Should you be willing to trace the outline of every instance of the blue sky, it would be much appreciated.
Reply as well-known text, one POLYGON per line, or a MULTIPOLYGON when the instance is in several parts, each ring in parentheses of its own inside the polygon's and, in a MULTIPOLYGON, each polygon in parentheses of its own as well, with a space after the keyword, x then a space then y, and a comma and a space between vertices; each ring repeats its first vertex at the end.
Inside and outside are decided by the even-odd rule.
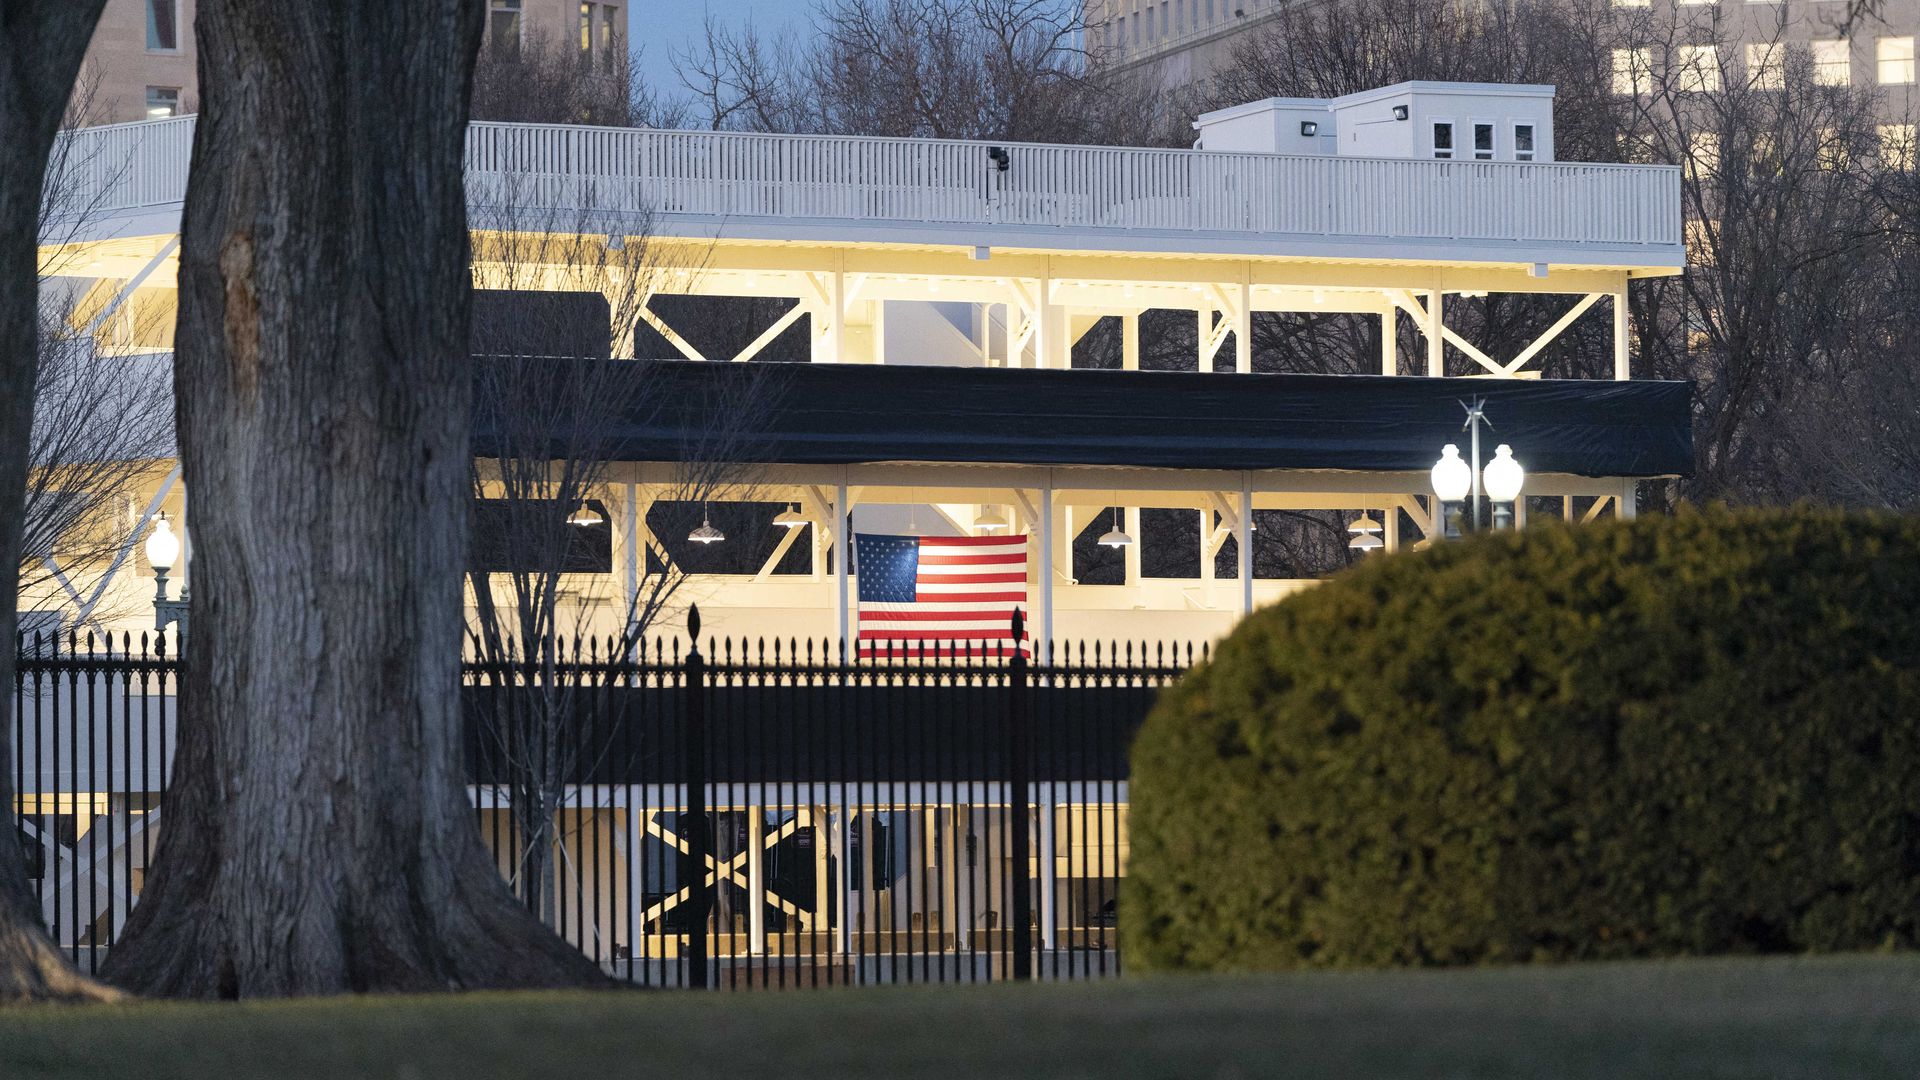
POLYGON ((672 51, 685 48, 698 39, 707 13, 711 11, 724 22, 736 24, 752 21, 767 39, 789 34, 810 32, 808 0, 630 0, 630 25, 632 41, 639 58, 639 68, 650 84, 670 94, 678 94, 681 86, 672 72, 672 51))

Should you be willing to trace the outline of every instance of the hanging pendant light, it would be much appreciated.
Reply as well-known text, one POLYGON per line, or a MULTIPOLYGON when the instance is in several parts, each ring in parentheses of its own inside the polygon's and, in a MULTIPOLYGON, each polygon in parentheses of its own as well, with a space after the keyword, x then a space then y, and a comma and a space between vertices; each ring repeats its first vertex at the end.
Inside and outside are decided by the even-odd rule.
POLYGON ((975 517, 974 524, 977 531, 986 532, 992 532, 1004 530, 1010 527, 1007 518, 997 505, 988 505, 975 517))
POLYGON ((1348 531, 1355 534, 1380 534, 1383 530, 1382 524, 1371 516, 1370 512, 1363 511, 1363 515, 1350 524, 1348 531))
POLYGON ((1120 510, 1116 507, 1114 511, 1114 527, 1099 538, 1098 543, 1113 548, 1121 548, 1129 546, 1134 542, 1133 538, 1120 528, 1120 510))
POLYGON ((575 526, 586 527, 598 526, 605 523, 604 517, 592 508, 584 499, 578 507, 566 520, 567 524, 575 526))
POLYGON ((1364 554, 1384 547, 1384 541, 1378 536, 1371 533, 1360 533, 1355 535, 1348 545, 1350 549, 1364 554))
POLYGON ((795 528, 807 524, 807 519, 798 512, 797 504, 795 504, 784 510, 773 519, 773 524, 789 529, 795 528))
POLYGON ((725 534, 711 525, 708 513, 708 504, 703 500, 703 520, 701 525, 689 534, 688 539, 692 542, 703 544, 711 544, 725 540, 725 534))

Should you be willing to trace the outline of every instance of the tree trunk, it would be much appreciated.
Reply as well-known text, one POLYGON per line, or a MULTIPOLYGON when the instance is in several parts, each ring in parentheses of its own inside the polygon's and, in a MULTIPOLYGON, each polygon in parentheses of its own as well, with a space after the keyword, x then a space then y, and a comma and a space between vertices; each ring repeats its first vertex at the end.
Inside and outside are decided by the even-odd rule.
POLYGON ((38 901, 26 875, 12 782, 12 715, 22 523, 38 357, 38 248, 42 187, 53 140, 103 0, 5 0, 0 3, 0 159, 0 1004, 28 1000, 90 1000, 113 995, 111 991, 79 976, 44 935, 38 901))
POLYGON ((469 269, 461 158, 482 6, 470 0, 344 0, 325 4, 200 0, 197 19, 202 101, 182 230, 175 392, 184 477, 194 499, 194 581, 176 764, 152 878, 104 972, 114 983, 154 995, 220 997, 597 984, 605 977, 515 902, 484 849, 466 793, 457 691, 470 482, 469 269))

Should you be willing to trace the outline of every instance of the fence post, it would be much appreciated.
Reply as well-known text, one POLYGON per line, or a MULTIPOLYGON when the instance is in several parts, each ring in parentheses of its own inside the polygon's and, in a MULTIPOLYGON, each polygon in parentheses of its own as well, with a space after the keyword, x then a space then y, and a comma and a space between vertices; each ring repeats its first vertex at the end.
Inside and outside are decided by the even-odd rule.
POLYGON ((1013 893, 1011 898, 1012 916, 1013 979, 1031 980, 1033 957, 1030 830, 1031 817, 1028 662, 1024 650, 1024 613, 1016 608, 1012 618, 1013 657, 1009 666, 1007 721, 1007 745, 1009 761, 1009 806, 1013 868, 1008 877, 1013 893))
POLYGON ((690 644, 684 667, 685 687, 683 745, 683 779, 686 806, 682 830, 693 874, 688 887, 688 986, 693 989, 707 988, 707 927, 710 899, 705 881, 709 861, 711 831, 708 827, 706 797, 706 662, 697 645, 701 622, 696 605, 690 605, 688 621, 690 644))

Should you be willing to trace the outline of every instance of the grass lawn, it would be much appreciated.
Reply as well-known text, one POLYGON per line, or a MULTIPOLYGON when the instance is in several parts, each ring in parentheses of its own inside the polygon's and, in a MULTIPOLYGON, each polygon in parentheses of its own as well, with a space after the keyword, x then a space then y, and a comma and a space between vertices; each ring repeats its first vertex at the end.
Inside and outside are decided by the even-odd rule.
POLYGON ((245 1077, 538 1078, 662 1077, 1003 1077, 1165 1078, 1355 1077, 1789 1077, 1920 1077, 1920 955, 1668 962, 1461 971, 1135 979, 1103 984, 895 988, 846 991, 691 995, 674 993, 520 994, 344 999, 241 1005, 150 1005, 0 1011, 0 1078, 240 1080, 245 1077))

